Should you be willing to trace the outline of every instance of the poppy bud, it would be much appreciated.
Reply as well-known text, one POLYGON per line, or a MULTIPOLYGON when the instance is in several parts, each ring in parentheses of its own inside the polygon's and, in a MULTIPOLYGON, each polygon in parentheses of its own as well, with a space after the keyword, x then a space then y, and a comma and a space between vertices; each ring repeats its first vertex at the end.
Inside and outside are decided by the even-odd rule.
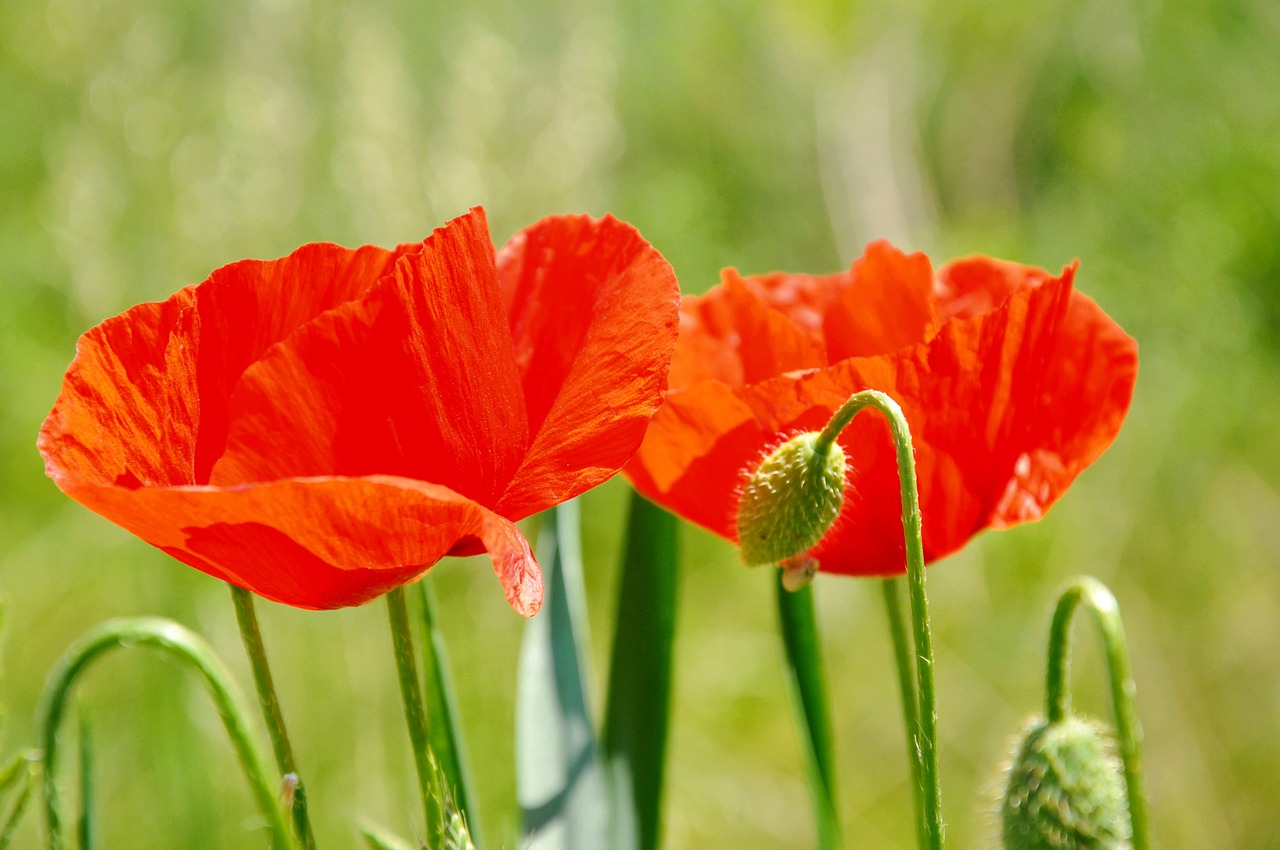
POLYGON ((1037 719, 1030 725, 1010 767, 1001 812, 1003 846, 1008 850, 1125 850, 1130 847, 1130 827, 1123 774, 1106 735, 1096 723, 1069 716, 1055 723, 1037 719))
POLYGON ((840 513, 845 483, 846 460, 843 450, 835 442, 821 442, 819 433, 811 432, 792 438, 770 453, 749 477, 739 503, 737 529, 742 558, 749 565, 773 564, 795 558, 803 554, 821 540, 840 513))

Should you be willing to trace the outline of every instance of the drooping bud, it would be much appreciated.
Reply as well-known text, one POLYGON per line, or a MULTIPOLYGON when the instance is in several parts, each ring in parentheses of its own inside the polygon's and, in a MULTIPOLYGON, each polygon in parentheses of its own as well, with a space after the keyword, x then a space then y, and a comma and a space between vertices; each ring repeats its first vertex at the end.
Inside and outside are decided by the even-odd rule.
POLYGON ((749 565, 774 564, 801 556, 819 542, 839 515, 843 501, 846 465, 844 452, 835 441, 821 442, 819 433, 810 432, 792 438, 770 453, 750 476, 739 503, 737 529, 743 560, 749 565))
POLYGON ((1108 737, 1096 723, 1069 715, 1058 723, 1037 719, 1027 728, 1009 771, 1001 809, 1003 845, 1006 850, 1128 850, 1130 846, 1130 825, 1123 774, 1108 737))

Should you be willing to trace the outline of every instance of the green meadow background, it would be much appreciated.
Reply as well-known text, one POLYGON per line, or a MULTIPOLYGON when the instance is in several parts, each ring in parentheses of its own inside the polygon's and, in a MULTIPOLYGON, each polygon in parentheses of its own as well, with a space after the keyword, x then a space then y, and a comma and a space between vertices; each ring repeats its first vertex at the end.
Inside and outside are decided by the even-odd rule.
MULTIPOLYGON (((227 590, 70 502, 44 476, 34 440, 82 331, 139 301, 162 299, 235 258, 281 256, 305 241, 411 242, 476 203, 486 205, 496 241, 551 212, 611 212, 633 224, 670 259, 687 293, 706 290, 730 264, 748 272, 841 270, 875 237, 943 259, 979 252, 1057 270, 1078 257, 1078 284, 1140 341, 1141 368, 1133 408, 1117 442, 1039 524, 983 536, 929 572, 937 655, 944 809, 953 848, 994 847, 994 794, 1012 736, 1042 701, 1044 641, 1056 589, 1073 573, 1093 573, 1116 590, 1131 639, 1157 840, 1167 850, 1280 848, 1280 301, 1280 9, 1270 0, 1154 0, 837 2, 548 2, 0 0, 0 588, 7 599, 3 645, 3 755, 33 744, 32 717, 45 674, 70 642, 104 618, 131 613, 170 616, 207 635, 250 688, 227 590)), ((807 848, 815 844, 766 572, 744 570, 727 544, 685 528, 665 834, 667 848, 807 848)), ((381 602, 325 614, 258 606, 323 848, 357 847, 356 823, 416 833, 417 796, 381 602)), ((101 663, 78 693, 94 744, 103 848, 260 847, 255 810, 213 709, 193 677, 151 653, 128 651, 101 663)), ((816 585, 836 722, 839 806, 849 848, 912 847, 905 748, 879 588, 870 582, 821 576, 816 585)), ((522 629, 484 559, 444 562, 433 569, 491 847, 519 848, 512 770, 514 673, 522 629)), ((582 498, 597 692, 607 663, 626 484, 617 479, 582 498)), ((1108 718, 1096 640, 1080 627, 1079 705, 1108 718)), ((39 847, 31 815, 15 846, 39 847)))

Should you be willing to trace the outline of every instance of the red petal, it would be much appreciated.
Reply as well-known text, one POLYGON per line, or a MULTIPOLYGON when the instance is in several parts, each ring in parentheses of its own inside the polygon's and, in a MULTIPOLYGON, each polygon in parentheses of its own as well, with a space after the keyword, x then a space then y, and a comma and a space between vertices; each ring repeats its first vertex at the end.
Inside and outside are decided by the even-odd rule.
POLYGON ((868 246, 863 257, 853 264, 850 284, 828 306, 823 328, 829 360, 834 363, 845 358, 886 354, 931 339, 940 325, 933 292, 934 282, 930 262, 924 254, 905 254, 885 242, 877 242, 868 246))
POLYGON ((773 429, 761 423, 741 395, 744 391, 710 379, 686 389, 671 392, 650 425, 643 444, 623 472, 640 493, 677 514, 731 540, 736 540, 737 505, 745 475, 743 470, 756 466, 776 441, 773 429))
POLYGON ((517 519, 572 497, 611 477, 638 447, 650 418, 661 402, 677 331, 678 288, 674 274, 662 256, 630 226, 610 217, 596 220, 583 216, 550 217, 518 233, 499 254, 498 265, 533 439, 523 464, 496 507, 503 515, 517 519))
POLYGON ((327 609, 360 604, 415 579, 454 548, 476 540, 489 552, 512 607, 527 617, 538 611, 542 596, 541 573, 523 536, 513 524, 447 488, 394 477, 291 479, 237 487, 146 488, 82 487, 68 493, 75 499, 185 563, 272 600, 300 608, 327 609))
MULTIPOLYGON (((911 425, 916 452, 927 559, 933 560, 959 548, 978 530, 1038 518, 1113 440, 1130 402, 1136 371, 1136 344, 1088 299, 1072 291, 1070 268, 1062 278, 1019 289, 994 311, 945 325, 931 343, 912 346, 889 355, 847 359, 828 368, 788 375, 739 389, 710 381, 671 395, 627 473, 642 493, 731 540, 737 481, 769 449, 798 431, 820 429, 837 407, 856 391, 874 387, 897 399, 911 425)), ((851 465, 850 486, 840 519, 815 553, 824 570, 857 574, 894 574, 904 569, 897 470, 887 428, 879 415, 869 411, 857 417, 839 438, 851 465)))
POLYGON ((224 447, 229 391, 249 363, 304 321, 359 294, 388 269, 396 253, 368 246, 354 251, 328 244, 313 244, 276 261, 245 260, 217 270, 202 284, 185 288, 165 302, 139 305, 93 328, 81 337, 57 404, 42 428, 39 444, 49 472, 64 490, 78 482, 120 483, 124 486, 180 485, 206 482, 212 464, 224 447))
POLYGON ((1038 286, 1053 279, 1052 275, 1038 268, 978 256, 954 261, 939 270, 936 291, 943 320, 948 321, 955 318, 971 318, 993 311, 1020 288, 1038 286))
POLYGON ((830 304, 851 284, 851 273, 847 271, 829 275, 818 275, 779 273, 743 277, 734 269, 724 269, 721 276, 724 282, 739 281, 771 307, 785 315, 796 327, 817 340, 821 340, 824 321, 830 304))
POLYGON ((826 365, 825 352, 821 340, 807 333, 751 291, 739 276, 730 270, 725 273, 723 285, 713 288, 703 296, 685 298, 681 308, 681 327, 671 371, 671 387, 676 388, 690 387, 703 379, 715 379, 731 386, 750 384, 790 371, 826 365))
POLYGON ((215 468, 213 480, 218 484, 325 475, 394 475, 442 484, 484 505, 492 506, 515 472, 527 444, 525 417, 506 317, 501 309, 492 249, 483 212, 477 209, 437 230, 416 253, 404 255, 390 274, 363 297, 309 321, 246 371, 233 396, 227 451, 215 468))

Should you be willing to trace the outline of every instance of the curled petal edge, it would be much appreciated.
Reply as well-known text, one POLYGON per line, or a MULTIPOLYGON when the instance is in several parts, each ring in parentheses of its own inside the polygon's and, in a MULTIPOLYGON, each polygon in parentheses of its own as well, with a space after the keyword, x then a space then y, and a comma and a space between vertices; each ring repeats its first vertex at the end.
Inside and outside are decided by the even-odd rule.
POLYGON ((511 606, 526 618, 538 612, 544 595, 541 571, 524 536, 512 522, 446 487, 393 476, 292 478, 230 487, 198 486, 130 489, 122 487, 83 485, 66 490, 70 497, 186 564, 270 600, 295 607, 318 610, 360 605, 420 577, 445 555, 488 553, 511 606))

